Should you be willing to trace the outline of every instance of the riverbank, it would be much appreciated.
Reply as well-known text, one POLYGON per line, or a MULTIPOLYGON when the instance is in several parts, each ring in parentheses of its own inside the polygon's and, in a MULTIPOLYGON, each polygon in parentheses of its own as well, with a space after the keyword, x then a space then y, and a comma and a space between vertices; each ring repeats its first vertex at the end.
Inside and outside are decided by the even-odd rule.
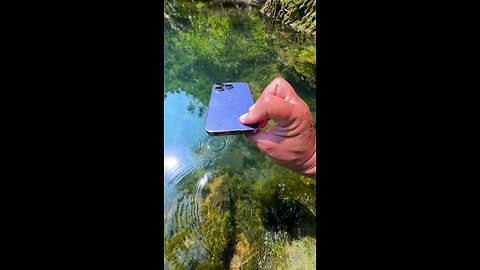
MULTIPOLYGON (((265 16, 270 18, 276 21, 289 26, 293 29, 313 35, 316 35, 316 0, 215 0, 211 1, 205 1, 191 2, 190 5, 194 5, 198 7, 207 7, 207 3, 219 5, 223 7, 234 6, 238 7, 243 6, 247 6, 259 8, 261 13, 265 16)), ((164 1, 164 17, 170 22, 169 12, 177 12, 170 1, 164 1)))

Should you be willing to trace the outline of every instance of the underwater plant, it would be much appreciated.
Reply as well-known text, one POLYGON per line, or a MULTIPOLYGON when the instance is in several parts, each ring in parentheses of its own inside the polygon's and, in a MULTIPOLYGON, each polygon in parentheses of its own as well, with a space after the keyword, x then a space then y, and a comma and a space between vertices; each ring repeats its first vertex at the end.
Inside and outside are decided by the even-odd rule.
MULTIPOLYGON (((292 254, 312 252, 315 244, 316 184, 314 180, 275 165, 243 136, 230 136, 227 140, 206 138, 200 130, 208 109, 211 87, 214 82, 239 81, 248 82, 254 99, 258 98, 265 87, 278 75, 286 78, 310 107, 314 122, 316 113, 315 72, 315 45, 312 37, 273 23, 259 13, 258 9, 222 7, 215 1, 166 0, 165 4, 164 53, 164 99, 166 108, 171 96, 184 97, 181 110, 177 108, 172 115, 184 114, 187 120, 196 124, 179 122, 180 117, 170 123, 179 127, 178 132, 185 133, 185 126, 196 127, 194 134, 188 140, 200 140, 192 144, 188 157, 195 162, 172 181, 168 178, 169 192, 164 200, 168 203, 164 211, 164 264, 171 269, 292 269, 299 266, 309 269, 311 262, 299 261, 292 258, 292 254)), ((310 253, 301 260, 315 257, 310 253)), ((179 136, 171 135, 172 142, 178 143, 174 138, 179 136)), ((178 149, 178 145, 172 145, 171 149, 178 149)), ((172 127, 168 127, 169 132, 173 132, 172 127)))

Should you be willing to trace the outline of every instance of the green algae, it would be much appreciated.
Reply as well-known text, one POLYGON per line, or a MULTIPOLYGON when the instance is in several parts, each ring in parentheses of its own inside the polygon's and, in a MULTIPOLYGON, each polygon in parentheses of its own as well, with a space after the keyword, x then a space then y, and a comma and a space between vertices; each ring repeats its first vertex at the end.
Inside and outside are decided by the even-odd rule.
POLYGON ((289 255, 287 268, 293 270, 311 270, 316 269, 316 239, 309 237, 305 237, 301 239, 293 241, 291 244, 286 246, 287 251, 289 255))
POLYGON ((316 33, 316 0, 267 0, 265 4, 262 8, 262 12, 268 16, 285 24, 287 24, 302 31, 305 31, 311 33, 316 33))
MULTIPOLYGON (((307 269, 315 261, 314 244, 309 239, 315 239, 316 195, 316 184, 314 180, 273 164, 242 136, 232 136, 218 159, 208 155, 203 145, 192 149, 192 154, 211 160, 200 168, 186 174, 175 185, 175 192, 179 195, 173 201, 172 207, 165 216, 164 240, 166 265, 172 269, 292 269, 307 269), (199 192, 199 181, 207 175, 208 179, 199 192), (292 259, 298 252, 304 252, 301 261, 292 259), (302 244, 308 240, 309 246, 302 244)), ((314 123, 316 114, 315 71, 315 39, 270 22, 257 9, 235 8, 220 8, 209 1, 170 1, 165 13, 168 17, 165 31, 164 94, 185 92, 195 97, 199 101, 189 103, 185 112, 204 119, 210 95, 211 84, 218 81, 243 81, 249 83, 254 99, 258 98, 265 87, 278 75, 286 78, 311 108, 314 123)))

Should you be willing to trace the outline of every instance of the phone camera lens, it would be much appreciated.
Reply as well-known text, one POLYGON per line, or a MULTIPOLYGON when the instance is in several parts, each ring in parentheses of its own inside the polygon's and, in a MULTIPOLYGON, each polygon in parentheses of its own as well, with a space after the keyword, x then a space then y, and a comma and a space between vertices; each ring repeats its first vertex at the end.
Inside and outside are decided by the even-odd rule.
POLYGON ((214 88, 218 91, 223 91, 223 89, 222 85, 218 85, 214 88))
POLYGON ((227 89, 232 89, 233 87, 234 86, 230 83, 226 83, 225 86, 227 89))

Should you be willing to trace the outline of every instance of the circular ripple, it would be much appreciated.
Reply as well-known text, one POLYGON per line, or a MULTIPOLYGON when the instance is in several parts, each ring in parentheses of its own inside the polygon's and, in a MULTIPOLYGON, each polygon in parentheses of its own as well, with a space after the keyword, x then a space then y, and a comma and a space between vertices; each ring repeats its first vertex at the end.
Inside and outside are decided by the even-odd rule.
POLYGON ((207 147, 209 150, 216 151, 220 151, 225 148, 226 144, 226 140, 222 137, 209 137, 207 140, 207 147))

